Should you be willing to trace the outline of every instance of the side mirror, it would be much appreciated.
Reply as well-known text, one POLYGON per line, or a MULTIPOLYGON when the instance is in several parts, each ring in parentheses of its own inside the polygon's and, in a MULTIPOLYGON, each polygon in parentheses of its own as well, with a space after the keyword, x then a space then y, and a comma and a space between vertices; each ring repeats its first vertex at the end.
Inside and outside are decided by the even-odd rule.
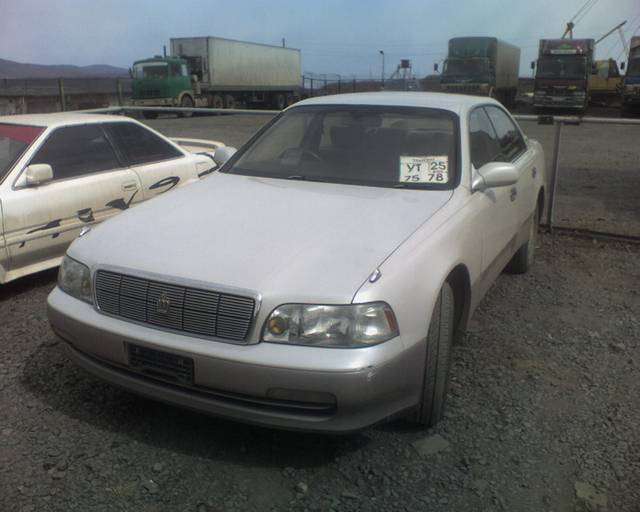
POLYGON ((434 63, 434 67, 433 68, 436 73, 438 70, 438 63, 434 63))
POLYGON ((215 150, 213 159, 216 164, 220 167, 225 163, 237 152, 236 148, 228 146, 223 146, 215 150))
POLYGON ((48 164, 32 164, 26 168, 25 175, 25 183, 27 187, 37 186, 41 185, 45 183, 53 180, 53 172, 52 167, 48 164))
POLYGON ((481 191, 489 188, 493 188, 507 186, 515 184, 518 180, 519 176, 517 168, 513 164, 504 162, 489 162, 481 167, 477 172, 477 175, 473 178, 472 187, 472 191, 481 191))
POLYGON ((536 65, 535 61, 531 61, 530 66, 532 70, 534 70, 536 65))
POLYGON ((620 70, 624 70, 625 68, 625 62, 621 62, 620 65, 620 70))

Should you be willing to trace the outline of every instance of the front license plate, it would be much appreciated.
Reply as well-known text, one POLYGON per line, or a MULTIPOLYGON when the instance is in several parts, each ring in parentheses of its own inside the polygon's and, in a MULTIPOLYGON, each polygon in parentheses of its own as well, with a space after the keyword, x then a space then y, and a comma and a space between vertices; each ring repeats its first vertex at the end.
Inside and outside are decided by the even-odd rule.
POLYGON ((129 364, 132 370, 139 372, 152 377, 181 384, 193 384, 194 364, 193 359, 179 355, 148 348, 133 344, 126 343, 129 359, 129 364))

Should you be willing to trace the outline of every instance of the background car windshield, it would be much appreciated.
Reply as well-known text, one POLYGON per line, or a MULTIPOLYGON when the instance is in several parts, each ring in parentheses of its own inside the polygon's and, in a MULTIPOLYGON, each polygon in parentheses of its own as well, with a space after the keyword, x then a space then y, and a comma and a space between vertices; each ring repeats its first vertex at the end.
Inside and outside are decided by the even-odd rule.
POLYGON ((449 188, 457 175, 457 116, 451 112, 434 109, 397 107, 333 106, 329 107, 300 107, 287 111, 246 149, 226 172, 237 174, 381 186, 414 186, 420 188, 449 188))
POLYGON ((0 124, 0 181, 4 178, 6 174, 17 160, 24 152, 29 145, 33 142, 44 129, 43 127, 8 124, 0 124))
POLYGON ((138 64, 133 67, 133 72, 134 78, 166 78, 168 75, 168 64, 165 62, 159 62, 157 63, 138 64))

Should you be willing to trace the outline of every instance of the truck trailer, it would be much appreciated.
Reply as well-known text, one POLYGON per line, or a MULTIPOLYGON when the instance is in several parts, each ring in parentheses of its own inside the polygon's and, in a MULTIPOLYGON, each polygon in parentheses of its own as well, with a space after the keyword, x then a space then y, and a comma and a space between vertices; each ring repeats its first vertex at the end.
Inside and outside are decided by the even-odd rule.
POLYGON ((592 70, 593 58, 595 44, 593 39, 540 39, 538 57, 536 69, 534 84, 533 106, 536 111, 542 111, 548 109, 570 109, 582 115, 588 107, 589 95, 589 83, 592 70))
MULTIPOLYGON (((298 99, 300 93, 301 75, 300 51, 296 49, 211 37, 192 37, 188 38, 171 38, 170 43, 170 56, 157 56, 135 62, 132 69, 132 105, 149 106, 233 108, 240 103, 250 106, 265 106, 281 110, 298 99)), ((147 112, 145 117, 153 117, 155 112, 147 112)))
POLYGON ((627 68, 623 83, 621 103, 621 114, 624 116, 640 113, 640 36, 635 36, 631 38, 627 63, 627 68))
POLYGON ((520 58, 520 49, 494 37, 458 37, 450 39, 448 47, 448 56, 444 64, 440 85, 441 90, 445 92, 490 96, 497 99, 507 106, 513 106, 517 92, 520 58))

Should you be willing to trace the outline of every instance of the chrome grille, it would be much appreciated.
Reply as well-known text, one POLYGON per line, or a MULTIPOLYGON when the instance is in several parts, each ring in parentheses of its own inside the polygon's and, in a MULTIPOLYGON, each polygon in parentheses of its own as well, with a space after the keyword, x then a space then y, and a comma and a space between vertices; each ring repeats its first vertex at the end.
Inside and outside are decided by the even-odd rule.
POLYGON ((150 325, 203 336, 217 337, 234 341, 244 341, 248 335, 255 308, 255 302, 253 298, 214 291, 194 288, 160 282, 99 269, 96 276, 96 298, 99 309, 108 314, 121 317, 150 325))

